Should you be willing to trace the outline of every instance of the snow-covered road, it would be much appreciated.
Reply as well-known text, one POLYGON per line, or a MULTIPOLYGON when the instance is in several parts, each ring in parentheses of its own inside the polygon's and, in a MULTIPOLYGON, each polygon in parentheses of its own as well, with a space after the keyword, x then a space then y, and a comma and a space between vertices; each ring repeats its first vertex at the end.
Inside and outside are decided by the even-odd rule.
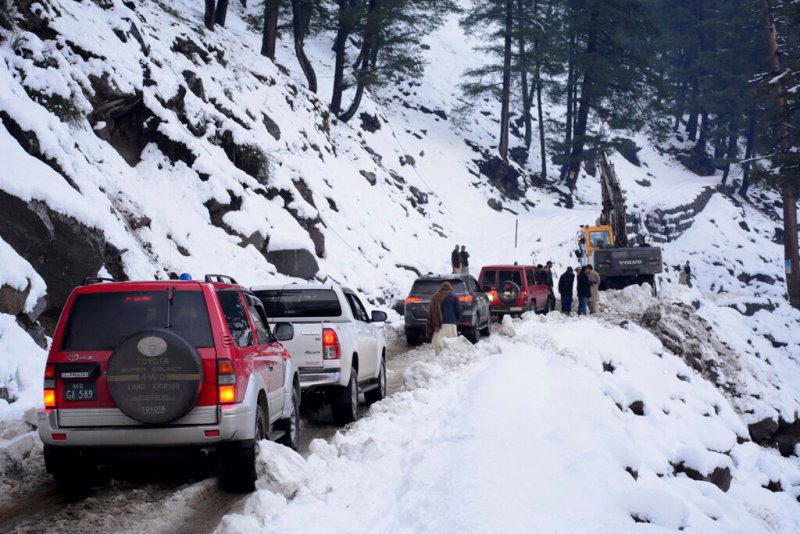
POLYGON ((565 318, 556 313, 545 318, 534 316, 504 323, 500 333, 474 347, 461 338, 438 358, 410 365, 404 376, 405 389, 373 407, 368 416, 327 441, 314 441, 306 458, 270 443, 263 444, 260 489, 245 502, 243 513, 225 517, 218 533, 266 531, 291 532, 521 532, 632 531, 647 526, 698 532, 790 532, 800 530, 800 509, 795 501, 800 477, 796 458, 788 459, 748 441, 747 429, 724 396, 663 346, 652 334, 630 322, 621 326, 601 319, 565 318), (776 493, 766 488, 770 481, 780 481, 785 491, 776 493))

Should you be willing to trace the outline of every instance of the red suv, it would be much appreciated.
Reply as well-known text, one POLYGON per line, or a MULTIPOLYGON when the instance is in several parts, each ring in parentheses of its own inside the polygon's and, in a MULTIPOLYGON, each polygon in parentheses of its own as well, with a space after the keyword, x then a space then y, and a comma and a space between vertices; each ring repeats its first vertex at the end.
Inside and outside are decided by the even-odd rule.
POLYGON ((479 283, 484 291, 492 295, 491 308, 492 314, 501 316, 507 313, 512 314, 519 314, 529 311, 534 311, 538 313, 547 313, 555 308, 556 301, 551 287, 545 283, 544 273, 539 272, 535 266, 505 265, 483 267, 480 274, 479 283))
POLYGON ((60 490, 76 498, 87 494, 98 465, 139 458, 164 457, 186 458, 193 452, 211 453, 219 462, 221 486, 232 491, 249 491, 254 488, 256 443, 265 438, 276 439, 295 449, 299 443, 299 376, 289 354, 279 342, 293 338, 293 326, 279 322, 272 331, 260 300, 228 276, 207 275, 204 282, 186 281, 115 282, 102 279, 88 279, 70 295, 58 323, 48 358, 44 380, 44 410, 38 414, 39 433, 43 442, 46 467, 60 490))

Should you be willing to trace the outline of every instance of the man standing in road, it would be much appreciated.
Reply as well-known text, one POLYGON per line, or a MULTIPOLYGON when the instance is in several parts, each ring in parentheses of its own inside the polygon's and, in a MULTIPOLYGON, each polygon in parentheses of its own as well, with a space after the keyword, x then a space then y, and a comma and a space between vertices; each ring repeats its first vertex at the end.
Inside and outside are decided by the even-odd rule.
POLYGON ((683 268, 683 271, 685 275, 686 284, 688 287, 692 287, 691 274, 691 269, 689 261, 687 260, 683 268))
POLYGON ((562 313, 567 314, 571 313, 571 307, 573 294, 574 276, 572 267, 568 267, 566 272, 562 274, 559 280, 558 288, 561 300, 561 309, 562 313))
POLYGON ((591 283, 589 279, 587 267, 582 267, 578 275, 577 280, 578 312, 577 310, 578 315, 587 315, 587 308, 591 294, 591 283))
POLYGON ((590 298, 588 303, 590 314, 597 314, 597 306, 599 295, 600 276, 593 268, 593 267, 590 263, 587 267, 587 273, 591 286, 590 293, 590 298))
POLYGON ((459 245, 456 245, 454 249, 451 254, 452 274, 460 274, 461 270, 461 255, 459 245))
POLYGON ((469 258, 470 254, 466 250, 466 246, 461 246, 460 256, 461 262, 461 274, 469 274, 469 258))
POLYGON ((444 348, 444 339, 458 337, 457 325, 462 313, 462 307, 449 282, 444 282, 439 291, 432 296, 430 304, 427 325, 427 332, 432 341, 437 356, 444 348))

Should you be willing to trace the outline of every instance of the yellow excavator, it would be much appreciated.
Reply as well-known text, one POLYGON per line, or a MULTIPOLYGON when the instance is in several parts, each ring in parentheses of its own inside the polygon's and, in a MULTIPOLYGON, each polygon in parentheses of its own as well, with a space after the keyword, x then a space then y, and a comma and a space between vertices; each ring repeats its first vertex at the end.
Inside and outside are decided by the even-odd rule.
POLYGON ((628 241, 625 198, 613 166, 609 161, 606 153, 603 149, 600 156, 600 170, 603 206, 601 215, 594 226, 582 225, 576 239, 576 255, 580 260, 582 265, 591 264, 601 277, 600 289, 621 289, 630 285, 648 283, 656 292, 656 275, 663 271, 662 252, 660 248, 646 245, 643 240, 636 246, 631 246, 628 241))

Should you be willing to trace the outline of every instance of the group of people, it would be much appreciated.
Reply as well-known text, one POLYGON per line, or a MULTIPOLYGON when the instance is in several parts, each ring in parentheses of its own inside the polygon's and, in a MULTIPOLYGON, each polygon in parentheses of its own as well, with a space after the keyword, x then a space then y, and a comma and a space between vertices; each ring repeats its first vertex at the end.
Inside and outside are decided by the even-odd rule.
POLYGON ((451 254, 452 274, 469 274, 469 254, 466 250, 465 246, 456 245, 451 254))
POLYGON ((578 307, 577 311, 578 315, 585 315, 589 313, 593 314, 597 313, 597 304, 599 296, 600 277, 591 264, 584 266, 579 266, 574 269, 569 266, 566 271, 559 279, 558 289, 561 299, 561 312, 568 315, 572 310, 573 292, 573 287, 577 286, 578 307))

